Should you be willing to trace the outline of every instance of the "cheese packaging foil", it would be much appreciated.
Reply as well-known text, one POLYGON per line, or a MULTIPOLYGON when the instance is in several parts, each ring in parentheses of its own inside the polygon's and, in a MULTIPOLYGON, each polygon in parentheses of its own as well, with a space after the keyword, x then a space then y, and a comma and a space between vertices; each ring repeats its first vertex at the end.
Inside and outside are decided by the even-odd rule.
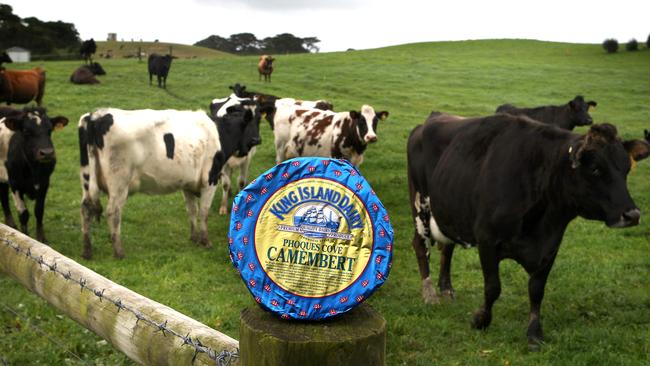
POLYGON ((270 169, 254 180, 235 197, 232 208, 228 241, 231 259, 257 304, 285 319, 319 320, 345 313, 367 299, 388 277, 392 261, 393 230, 386 210, 369 184, 354 166, 345 160, 311 157, 287 160, 270 169))

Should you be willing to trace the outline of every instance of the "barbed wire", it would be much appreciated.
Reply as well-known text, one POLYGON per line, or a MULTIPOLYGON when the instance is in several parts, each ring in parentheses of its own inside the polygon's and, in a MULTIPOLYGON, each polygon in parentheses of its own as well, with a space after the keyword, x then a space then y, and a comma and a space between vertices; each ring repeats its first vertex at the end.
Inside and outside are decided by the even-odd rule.
MULTIPOLYGON (((48 333, 37 326, 28 322, 26 322, 30 328, 32 328, 43 337, 44 337, 49 341, 75 358, 84 363, 84 360, 80 356, 70 350, 62 343, 57 341, 48 335, 48 333)), ((18 312, 18 311, 3 303, 0 303, 4 308, 6 310, 11 313, 19 319, 24 320, 18 312)), ((5 366, 7 365, 7 361, 2 358, 0 358, 4 363, 2 364, 5 366)))
POLYGON ((104 294, 105 289, 101 290, 89 287, 85 278, 74 278, 69 270, 67 273, 62 272, 55 261, 50 264, 45 261, 42 256, 37 257, 31 253, 31 249, 24 250, 23 248, 6 238, 0 238, 5 245, 12 248, 18 254, 24 255, 39 264, 42 269, 44 266, 53 272, 61 276, 66 280, 76 284, 80 287, 80 291, 88 291, 101 301, 106 301, 116 306, 118 314, 122 310, 133 314, 136 319, 136 325, 141 321, 154 328, 154 332, 161 332, 164 337, 168 335, 178 338, 182 341, 181 346, 187 345, 195 349, 192 361, 193 366, 197 357, 201 352, 214 361, 217 366, 229 366, 233 360, 239 358, 239 349, 233 352, 224 349, 218 352, 207 346, 203 345, 198 337, 192 338, 189 333, 186 336, 179 333, 167 325, 168 321, 159 323, 140 312, 135 308, 127 304, 123 303, 121 299, 110 297, 104 294))

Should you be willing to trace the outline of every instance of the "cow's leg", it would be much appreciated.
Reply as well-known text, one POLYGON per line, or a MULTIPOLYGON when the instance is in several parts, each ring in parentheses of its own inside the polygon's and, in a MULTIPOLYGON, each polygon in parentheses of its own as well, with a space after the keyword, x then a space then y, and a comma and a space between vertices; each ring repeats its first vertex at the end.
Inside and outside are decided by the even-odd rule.
POLYGON ((499 260, 496 247, 484 244, 479 246, 479 254, 484 280, 484 304, 474 314, 472 326, 477 329, 485 329, 490 325, 492 316, 492 307, 494 303, 500 295, 501 289, 499 274, 499 260))
POLYGON ((149 85, 152 85, 152 78, 153 74, 151 73, 149 73, 149 85))
POLYGON ((5 219, 5 224, 13 228, 17 227, 13 218, 9 204, 9 187, 8 183, 4 182, 5 183, 0 183, 0 200, 2 207, 5 219))
MULTIPOLYGON (((124 253, 121 240, 121 213, 128 196, 128 186, 119 187, 109 192, 109 197, 107 205, 107 219, 115 258, 124 258, 124 253)), ((108 187, 111 187, 110 182, 108 187)))
POLYGON ((442 296, 450 299, 454 299, 454 292, 453 287, 451 281, 451 276, 450 272, 451 266, 451 262, 453 255, 455 244, 439 244, 440 250, 440 271, 439 275, 438 286, 440 290, 442 296))
POLYGON ((208 248, 212 247, 212 243, 209 239, 207 229, 207 221, 210 208, 214 195, 216 191, 216 186, 212 185, 208 185, 201 190, 199 205, 199 213, 200 235, 199 243, 208 248))
POLYGON ((428 242, 420 236, 419 232, 415 232, 413 237, 412 244, 415 252, 422 281, 422 295, 425 303, 429 304, 434 303, 439 303, 439 299, 436 292, 430 277, 428 242))
POLYGON ((285 160, 285 142, 281 140, 283 139, 277 139, 277 137, 275 141, 276 157, 276 163, 279 163, 285 160))
POLYGON ((225 215, 228 213, 227 209, 229 202, 229 197, 231 193, 231 169, 228 164, 225 164, 221 172, 222 193, 222 197, 219 209, 219 215, 225 215))
POLYGON ((43 243, 47 243, 44 232, 43 223, 43 219, 45 203, 45 200, 49 186, 49 183, 45 183, 40 186, 37 194, 35 204, 34 213, 36 220, 36 236, 37 240, 43 243))
POLYGON ((14 204, 18 213, 21 226, 21 230, 25 235, 29 235, 28 232, 28 227, 29 213, 27 209, 23 198, 23 194, 18 191, 11 191, 14 199, 14 204))
POLYGON ((248 176, 247 178, 249 166, 252 158, 250 152, 249 154, 244 160, 240 166, 240 172, 238 180, 239 188, 240 191, 244 189, 247 183, 248 176))
POLYGON ((198 243, 200 238, 199 233, 197 229, 197 217, 198 211, 197 198, 196 194, 190 191, 183 190, 184 196, 189 219, 190 221, 190 240, 198 243))
POLYGON ((84 248, 82 255, 83 258, 88 259, 92 259, 92 246, 90 229, 90 225, 93 219, 99 220, 102 210, 101 204, 98 199, 94 200, 85 194, 83 195, 81 207, 81 215, 82 229, 84 248))
POLYGON ((556 252, 546 265, 537 271, 530 274, 528 286, 530 305, 530 309, 528 327, 527 333, 529 349, 534 351, 539 350, 539 346, 543 341, 543 334, 540 315, 541 309, 541 305, 544 295, 545 285, 549 274, 555 259, 556 252))

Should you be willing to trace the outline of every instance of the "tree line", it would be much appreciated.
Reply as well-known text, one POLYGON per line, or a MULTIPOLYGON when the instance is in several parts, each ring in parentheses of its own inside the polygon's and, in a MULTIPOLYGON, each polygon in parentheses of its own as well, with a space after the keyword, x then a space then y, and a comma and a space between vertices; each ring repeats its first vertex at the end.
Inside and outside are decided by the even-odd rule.
POLYGON ((10 5, 0 4, 0 51, 15 46, 19 46, 30 50, 33 55, 63 58, 79 57, 79 49, 81 42, 78 32, 73 24, 60 21, 52 21, 45 22, 33 17, 21 18, 13 13, 13 9, 10 5))
POLYGON ((277 54, 318 52, 319 48, 316 44, 321 41, 315 37, 309 37, 301 38, 288 33, 279 34, 273 37, 269 37, 259 40, 253 33, 238 33, 226 38, 216 35, 212 35, 194 44, 196 46, 200 46, 234 54, 250 55, 261 54, 277 54))

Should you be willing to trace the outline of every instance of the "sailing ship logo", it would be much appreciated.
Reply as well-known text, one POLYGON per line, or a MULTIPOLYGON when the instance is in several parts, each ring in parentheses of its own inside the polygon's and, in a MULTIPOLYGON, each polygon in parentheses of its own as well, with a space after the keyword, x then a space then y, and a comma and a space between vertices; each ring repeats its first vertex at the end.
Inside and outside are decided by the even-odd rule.
POLYGON ((338 233, 343 218, 334 207, 327 204, 312 204, 301 205, 296 211, 293 217, 293 225, 282 224, 278 225, 278 230, 299 233, 305 237, 316 239, 329 238, 347 240, 352 240, 352 234, 348 233, 338 233))

